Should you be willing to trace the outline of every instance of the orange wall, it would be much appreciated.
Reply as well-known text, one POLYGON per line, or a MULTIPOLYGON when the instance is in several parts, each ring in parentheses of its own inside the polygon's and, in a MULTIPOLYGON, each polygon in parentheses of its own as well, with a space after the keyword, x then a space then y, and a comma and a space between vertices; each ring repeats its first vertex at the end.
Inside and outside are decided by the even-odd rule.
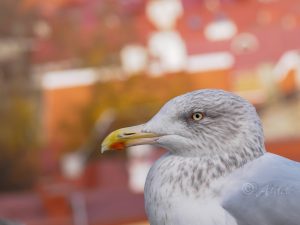
POLYGON ((92 86, 82 86, 78 87, 48 90, 44 90, 43 97, 43 113, 44 130, 46 138, 48 142, 59 142, 59 143, 64 141, 63 133, 65 124, 75 124, 79 122, 83 118, 79 118, 82 116, 81 112, 89 103, 92 97, 92 93, 93 89, 92 86))
POLYGON ((278 84, 279 86, 280 91, 284 93, 285 94, 290 94, 296 91, 297 90, 296 77, 296 72, 295 70, 291 70, 286 74, 286 78, 283 80, 278 84))
POLYGON ((266 146, 266 150, 269 152, 283 156, 293 160, 299 161, 300 163, 300 138, 287 138, 283 139, 268 141, 267 139, 266 146))
POLYGON ((212 71, 200 73, 190 74, 190 76, 194 76, 194 83, 196 87, 201 88, 212 88, 228 90, 232 90, 232 80, 231 73, 232 75, 232 70, 220 70, 216 71, 212 71))

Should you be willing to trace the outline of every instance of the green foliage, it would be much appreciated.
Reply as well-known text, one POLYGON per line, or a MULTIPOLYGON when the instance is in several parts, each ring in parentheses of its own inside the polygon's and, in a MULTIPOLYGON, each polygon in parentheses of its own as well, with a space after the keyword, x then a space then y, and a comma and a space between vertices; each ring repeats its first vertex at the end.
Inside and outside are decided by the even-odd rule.
POLYGON ((32 96, 28 96, 10 91, 5 93, 0 94, 1 105, 0 106, 0 155, 1 153, 0 162, 0 191, 10 191, 29 188, 33 183, 37 175, 37 154, 36 150, 38 145, 38 125, 37 110, 35 100, 32 96))
POLYGON ((184 93, 194 88, 192 80, 190 76, 182 74, 174 74, 172 75, 156 78, 140 75, 135 76, 125 81, 117 81, 105 83, 99 83, 95 91, 94 100, 87 112, 91 121, 95 121, 100 114, 107 109, 113 109, 116 113, 116 120, 111 129, 119 128, 125 126, 137 124, 145 122, 153 116, 165 102, 173 97, 184 93))
MULTIPOLYGON (((96 159, 98 155, 101 142, 98 135, 89 135, 94 126, 96 121, 102 113, 110 109, 115 115, 115 120, 109 129, 104 132, 108 132, 121 127, 143 123, 150 119, 160 108, 166 101, 176 96, 196 88, 193 77, 185 74, 173 74, 171 75, 155 78, 144 75, 137 75, 132 77, 127 80, 114 81, 102 83, 99 83, 95 86, 93 98, 88 107, 81 111, 82 119, 80 124, 74 124, 64 131, 68 136, 67 149, 64 151, 73 151, 83 144, 88 147, 88 151, 94 151, 94 154, 89 158, 96 159), (77 134, 79 129, 81 136, 77 134)), ((127 153, 123 152, 123 156, 127 153)), ((118 157, 121 155, 119 152, 118 157)), ((117 154, 109 153, 113 155, 117 154)))

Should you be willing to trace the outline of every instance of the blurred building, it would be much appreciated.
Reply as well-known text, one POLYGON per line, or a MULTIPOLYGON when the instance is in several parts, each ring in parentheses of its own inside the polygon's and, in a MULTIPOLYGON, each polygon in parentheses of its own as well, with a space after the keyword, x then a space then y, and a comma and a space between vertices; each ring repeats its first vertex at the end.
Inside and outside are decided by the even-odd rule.
MULTIPOLYGON (((24 39, 0 39, 0 92, 4 92, 9 84, 17 83, 26 89, 36 81, 43 95, 35 102, 41 103, 40 112, 45 145, 41 154, 41 162, 42 174, 52 175, 40 181, 35 192, 1 196, 0 207, 0 214, 8 218, 16 218, 29 224, 56 224, 105 225, 122 224, 145 219, 142 194, 135 194, 131 191, 141 192, 146 171, 161 152, 154 153, 150 150, 143 153, 130 150, 128 161, 108 157, 101 158, 101 163, 95 162, 90 163, 77 175, 63 176, 61 162, 64 149, 81 150, 79 146, 70 146, 69 133, 79 143, 85 143, 88 138, 81 129, 75 129, 70 125, 78 125, 82 120, 82 113, 92 102, 98 83, 122 82, 137 76, 142 76, 164 82, 163 77, 181 76, 191 80, 191 88, 221 88, 239 93, 258 106, 264 105, 275 90, 286 96, 300 91, 300 59, 299 55, 300 43, 300 2, 296 0, 126 0, 117 1, 103 0, 60 0, 54 1, 32 0, 23 0, 21 9, 26 12, 32 10, 39 13, 39 17, 32 25, 34 37, 30 42, 24 39)), ((297 138, 282 141, 277 139, 266 144, 274 152, 300 160, 297 148, 300 144, 297 138)), ((279 116, 267 121, 267 125, 290 118, 290 113, 287 109, 279 116)), ((272 111, 282 108, 281 104, 262 116, 269 118, 272 111)), ((75 164, 83 158, 76 159, 79 154, 69 158, 75 164)), ((296 104, 292 111, 300 111, 296 104)), ((107 95, 104 91, 96 94, 107 95)), ((150 91, 156 92, 152 86, 150 91)))
MULTIPOLYGON (((280 88, 286 81, 276 79, 272 68, 286 52, 299 49, 299 42, 297 38, 299 34, 300 20, 298 14, 299 2, 294 0, 286 1, 233 1, 199 1, 185 0, 181 1, 146 1, 145 14, 154 27, 144 26, 149 28, 146 44, 141 41, 124 46, 121 57, 125 72, 133 74, 143 71, 154 77, 176 72, 180 72, 202 76, 201 82, 214 79, 214 84, 223 79, 223 88, 235 90, 255 103, 260 104, 268 98, 271 82, 274 86, 278 85, 283 94, 289 90, 280 88), (231 78, 231 83, 226 85, 221 74, 231 78), (241 83, 249 83, 248 87, 240 86, 241 83), (210 71, 214 75, 204 76, 210 71), (133 49, 140 48, 139 52, 133 49), (254 82, 247 82, 254 79, 254 82), (141 60, 133 60, 138 58, 141 60)), ((295 89, 293 80, 290 88, 295 89)))
POLYGON ((176 74, 192 77, 194 88, 220 88, 237 92, 258 106, 264 104, 276 88, 284 94, 294 93, 299 87, 299 77, 298 58, 300 22, 300 3, 296 0, 281 1, 277 0, 268 1, 250 0, 171 0, 125 1, 113 2, 69 0, 51 4, 43 1, 26 1, 25 6, 42 9, 42 19, 35 24, 35 31, 37 35, 36 49, 32 58, 35 64, 35 72, 41 82, 43 91, 43 125, 49 150, 45 151, 43 165, 51 170, 57 168, 61 150, 69 144, 66 135, 73 131, 75 137, 84 141, 85 136, 79 131, 66 129, 68 124, 80 123, 80 112, 92 101, 95 85, 100 82, 110 82, 116 80, 125 80, 133 76, 144 74, 154 78, 176 74), (91 67, 82 68, 88 55, 80 56, 79 51, 90 52, 99 62, 91 67), (61 31, 66 37, 58 43, 53 33, 61 31), (97 40, 100 37, 109 52, 101 52, 97 40), (74 20, 78 29, 63 30, 63 25, 75 25, 68 20, 74 20), (65 13, 64 19, 58 23, 60 11, 65 13), (101 58, 99 53, 108 55, 111 60, 101 58), (78 46, 71 44, 72 39, 78 46))

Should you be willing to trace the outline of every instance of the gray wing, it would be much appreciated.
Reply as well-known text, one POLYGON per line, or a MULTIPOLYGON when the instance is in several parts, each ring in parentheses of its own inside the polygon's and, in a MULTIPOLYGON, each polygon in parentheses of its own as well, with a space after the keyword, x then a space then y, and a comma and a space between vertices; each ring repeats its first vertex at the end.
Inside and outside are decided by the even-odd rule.
POLYGON ((268 153, 247 165, 233 174, 229 180, 230 185, 225 188, 222 198, 222 205, 237 221, 238 225, 300 225, 300 163, 295 162, 273 154, 268 153))

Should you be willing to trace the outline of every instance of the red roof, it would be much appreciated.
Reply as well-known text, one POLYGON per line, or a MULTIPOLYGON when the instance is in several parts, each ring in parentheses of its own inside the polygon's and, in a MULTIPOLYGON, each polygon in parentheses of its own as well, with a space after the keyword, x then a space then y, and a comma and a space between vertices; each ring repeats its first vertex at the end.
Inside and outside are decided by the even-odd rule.
MULTIPOLYGON (((269 3, 261 3, 256 0, 220 0, 222 4, 213 11, 207 9, 203 0, 182 0, 184 11, 184 16, 178 20, 177 28, 181 34, 186 44, 189 55, 207 53, 219 51, 230 51, 236 55, 236 69, 251 68, 263 62, 276 62, 283 53, 288 50, 300 48, 299 35, 300 37, 300 2, 296 0, 272 1, 269 3), (234 53, 231 48, 231 44, 232 40, 212 42, 206 39, 203 33, 204 29, 208 23, 221 18, 228 18, 234 21, 237 26, 238 34, 247 32, 256 36, 260 47, 255 51, 239 54, 234 53)), ((81 18, 78 24, 78 35, 74 35, 74 39, 79 39, 79 48, 88 50, 94 46, 98 39, 99 33, 104 34, 104 39, 108 39, 107 48, 115 52, 123 45, 130 42, 139 43, 147 46, 147 42, 151 32, 156 29, 147 18, 145 11, 145 7, 146 1, 136 0, 131 0, 128 4, 124 1, 119 3, 116 7, 116 12, 119 19, 119 28, 106 28, 104 18, 97 18, 95 9, 105 5, 107 1, 83 0, 57 0, 61 10, 68 16, 68 9, 72 9, 76 8, 81 18), (121 19, 130 17, 134 22, 128 25, 121 19), (126 32, 120 36, 120 32, 126 32)), ((44 62, 68 58, 75 54, 71 50, 56 46, 53 40, 39 40, 34 57, 34 62, 44 62)), ((54 17, 48 19, 58 25, 60 22, 59 18, 54 17)), ((38 0, 28 0, 40 5, 45 1, 38 0)))
POLYGON ((222 1, 227 3, 221 4, 219 8, 213 13, 206 8, 202 1, 188 0, 183 0, 184 10, 184 16, 178 21, 178 29, 186 43, 188 54, 192 55, 195 54, 207 53, 219 51, 232 51, 231 46, 232 40, 212 42, 205 38, 203 32, 206 25, 214 20, 222 18, 228 18, 235 22, 239 34, 246 32, 255 35, 259 44, 259 48, 255 51, 236 55, 236 68, 240 69, 253 67, 260 63, 267 62, 276 62, 285 51, 300 47, 300 42, 298 37, 300 36, 300 2, 296 0, 275 1, 270 3, 260 3, 254 0, 242 1, 222 1))
POLYGON ((145 1, 136 0, 124 1, 116 1, 115 3, 109 0, 102 1, 92 0, 57 0, 50 3, 39 0, 27 0, 28 9, 33 8, 38 9, 41 16, 46 20, 52 31, 48 39, 42 38, 37 38, 35 51, 33 57, 33 63, 39 63, 57 61, 63 59, 75 57, 78 52, 87 52, 91 49, 97 49, 97 45, 105 43, 105 51, 117 52, 124 44, 132 42, 146 45, 150 31, 154 29, 152 24, 148 20, 145 11, 145 1), (75 43, 73 47, 68 43, 75 43), (74 29, 74 21, 76 21, 76 25, 74 29), (112 10, 107 8, 113 7, 112 10), (71 28, 66 29, 69 25, 71 28))

